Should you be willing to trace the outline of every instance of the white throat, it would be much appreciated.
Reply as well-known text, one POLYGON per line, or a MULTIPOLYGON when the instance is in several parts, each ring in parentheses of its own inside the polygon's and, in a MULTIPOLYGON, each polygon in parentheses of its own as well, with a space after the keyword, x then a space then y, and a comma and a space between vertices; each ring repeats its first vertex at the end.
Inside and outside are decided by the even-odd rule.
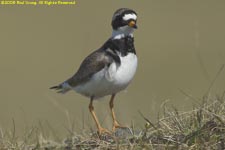
POLYGON ((124 36, 129 36, 133 37, 133 35, 134 29, 128 26, 123 26, 125 27, 120 27, 119 29, 115 30, 112 31, 112 38, 115 39, 120 39, 126 37, 124 36))

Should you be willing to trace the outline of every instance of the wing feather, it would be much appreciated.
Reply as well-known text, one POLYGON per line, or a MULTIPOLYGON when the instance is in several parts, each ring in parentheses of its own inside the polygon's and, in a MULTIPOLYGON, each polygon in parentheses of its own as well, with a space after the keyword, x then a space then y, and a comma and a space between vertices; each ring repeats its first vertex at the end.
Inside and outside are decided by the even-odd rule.
POLYGON ((95 51, 85 58, 83 62, 81 64, 77 72, 70 78, 66 81, 70 86, 74 87, 82 83, 86 82, 96 73, 101 70, 105 67, 110 65, 113 61, 113 60, 110 56, 106 55, 105 56, 105 51, 95 51))

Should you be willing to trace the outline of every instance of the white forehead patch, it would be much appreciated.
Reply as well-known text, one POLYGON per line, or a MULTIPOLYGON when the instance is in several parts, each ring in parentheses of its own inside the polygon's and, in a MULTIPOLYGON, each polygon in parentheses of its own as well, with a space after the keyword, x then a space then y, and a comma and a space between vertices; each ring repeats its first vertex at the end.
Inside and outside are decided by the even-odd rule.
POLYGON ((137 15, 133 13, 131 14, 126 14, 123 16, 123 20, 125 20, 126 21, 131 19, 136 20, 137 19, 137 15))

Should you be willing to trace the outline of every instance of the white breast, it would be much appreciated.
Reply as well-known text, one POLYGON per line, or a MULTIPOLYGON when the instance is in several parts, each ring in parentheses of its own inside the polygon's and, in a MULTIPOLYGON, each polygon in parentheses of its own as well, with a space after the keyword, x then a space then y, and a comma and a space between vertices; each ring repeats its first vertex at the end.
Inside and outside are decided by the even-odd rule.
POLYGON ((129 55, 122 57, 121 55, 120 58, 121 62, 120 66, 117 66, 116 63, 112 63, 110 66, 103 69, 94 75, 93 76, 87 83, 74 87, 74 90, 81 94, 89 97, 94 95, 95 98, 104 97, 102 96, 110 95, 114 93, 116 93, 126 88, 133 78, 136 71, 138 62, 137 60, 137 56, 132 53, 127 54, 129 55))
POLYGON ((129 84, 129 83, 132 79, 133 78, 136 71, 137 65, 137 56, 135 54, 131 53, 130 52, 127 56, 123 57, 120 56, 121 64, 118 68, 114 67, 115 65, 116 64, 112 64, 112 69, 110 65, 109 71, 114 73, 113 74, 112 77, 114 81, 114 84, 121 85, 125 85, 129 84))

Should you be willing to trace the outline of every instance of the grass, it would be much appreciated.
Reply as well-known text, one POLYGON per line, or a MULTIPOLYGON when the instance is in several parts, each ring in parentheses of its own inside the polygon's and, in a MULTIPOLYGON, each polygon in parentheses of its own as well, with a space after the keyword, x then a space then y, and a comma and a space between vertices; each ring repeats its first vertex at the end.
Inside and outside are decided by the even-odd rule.
POLYGON ((16 129, 15 124, 13 119, 13 128, 9 131, 4 131, 0 129, 0 149, 3 150, 15 149, 22 150, 44 150, 63 149, 67 150, 78 149, 147 149, 185 149, 216 149, 221 150, 225 149, 225 93, 221 96, 212 97, 206 96, 202 98, 202 103, 194 106, 192 110, 187 112, 181 112, 173 107, 168 107, 165 102, 163 105, 163 114, 157 122, 152 122, 140 112, 140 114, 146 122, 145 129, 139 130, 132 127, 128 129, 118 129, 114 135, 106 135, 98 136, 95 132, 85 131, 82 135, 74 133, 73 131, 69 130, 69 135, 61 141, 57 136, 51 136, 47 133, 50 129, 53 134, 55 130, 49 127, 49 130, 44 129, 42 123, 39 123, 38 127, 31 127, 25 132, 23 137, 18 138, 15 131, 16 129))

